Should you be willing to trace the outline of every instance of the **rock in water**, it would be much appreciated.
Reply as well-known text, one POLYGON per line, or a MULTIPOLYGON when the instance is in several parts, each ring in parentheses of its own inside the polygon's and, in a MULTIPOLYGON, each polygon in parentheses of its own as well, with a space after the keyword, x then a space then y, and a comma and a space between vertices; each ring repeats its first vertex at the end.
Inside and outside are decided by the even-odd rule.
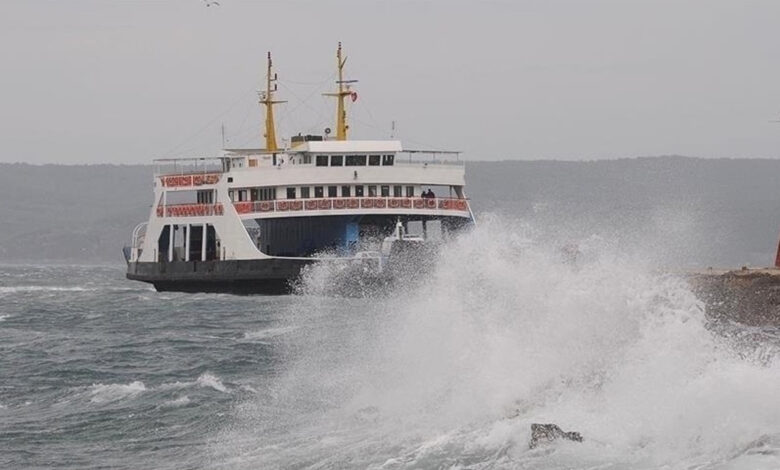
POLYGON ((539 445, 551 442, 558 439, 564 439, 582 443, 582 437, 579 432, 565 432, 558 426, 554 424, 543 424, 533 423, 531 426, 531 440, 528 446, 533 449, 539 445))

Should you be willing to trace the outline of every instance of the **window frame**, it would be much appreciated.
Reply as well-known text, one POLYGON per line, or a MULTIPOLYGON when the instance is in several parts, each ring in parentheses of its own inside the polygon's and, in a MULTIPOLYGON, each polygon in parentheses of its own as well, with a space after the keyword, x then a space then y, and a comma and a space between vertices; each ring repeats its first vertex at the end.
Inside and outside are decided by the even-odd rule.
POLYGON ((359 154, 357 155, 345 155, 345 166, 366 166, 366 154, 359 154))

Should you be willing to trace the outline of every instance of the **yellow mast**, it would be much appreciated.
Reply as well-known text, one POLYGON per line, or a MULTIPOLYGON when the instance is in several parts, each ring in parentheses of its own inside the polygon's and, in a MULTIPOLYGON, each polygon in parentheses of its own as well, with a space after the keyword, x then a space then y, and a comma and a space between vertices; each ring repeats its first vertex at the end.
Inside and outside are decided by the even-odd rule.
POLYGON ((273 105, 286 102, 273 100, 273 93, 278 90, 275 82, 272 90, 271 84, 277 80, 277 75, 272 73, 272 64, 271 53, 268 51, 266 85, 266 90, 260 94, 260 103, 266 105, 265 133, 264 134, 266 145, 266 150, 275 152, 278 148, 276 141, 274 117, 273 110, 273 105))
POLYGON ((353 96, 353 102, 357 95, 350 89, 350 84, 358 82, 355 80, 344 80, 343 75, 343 69, 346 61, 346 57, 342 58, 342 50, 341 41, 338 44, 337 56, 338 76, 338 91, 331 93, 325 93, 324 96, 332 96, 337 98, 337 125, 336 140, 347 140, 347 131, 348 129, 345 102, 346 96, 353 96))

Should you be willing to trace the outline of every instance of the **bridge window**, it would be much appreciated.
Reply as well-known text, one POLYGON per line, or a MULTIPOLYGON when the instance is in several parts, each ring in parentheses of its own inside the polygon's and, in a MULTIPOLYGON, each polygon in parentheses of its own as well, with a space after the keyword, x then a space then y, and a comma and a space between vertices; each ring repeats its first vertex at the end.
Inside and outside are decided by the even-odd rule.
POLYGON ((206 190, 202 191, 197 191, 197 203, 202 204, 212 204, 214 199, 213 197, 214 195, 212 190, 206 190))
POLYGON ((309 154, 304 154, 302 157, 302 163, 305 164, 311 164, 312 162, 312 156, 309 154))
POLYGON ((379 166, 380 164, 380 155, 369 155, 369 166, 379 166))
POLYGON ((403 194, 402 193, 403 187, 400 185, 395 185, 393 188, 393 196, 396 197, 402 197, 403 194))
POLYGON ((375 197, 377 194, 377 186, 373 185, 369 185, 368 188, 368 193, 369 197, 375 197))
POLYGON ((341 155, 333 155, 329 158, 331 158, 331 166, 343 166, 343 156, 341 155))
POLYGON ((363 197, 364 195, 364 188, 362 185, 359 185, 355 186, 355 196, 358 197, 363 197))
POLYGON ((366 166, 366 155, 346 155, 346 166, 366 166))
POLYGON ((382 185, 384 186, 381 186, 381 196, 384 197, 389 197, 390 193, 390 186, 386 185, 382 185))
POLYGON ((314 189, 314 194, 315 198, 323 198, 324 196, 323 186, 315 186, 314 189))
POLYGON ((337 197, 337 186, 328 186, 328 197, 337 197))
POLYGON ((260 201, 268 200, 272 200, 276 199, 276 187, 260 187, 262 188, 253 189, 252 200, 262 200, 260 201))
POLYGON ((287 199, 295 199, 296 197, 296 188, 294 187, 288 187, 287 190, 287 199))
POLYGON ((415 193, 414 188, 414 186, 406 186, 406 197, 414 197, 415 193))
POLYGON ((328 155, 317 155, 316 158, 316 166, 320 167, 323 166, 328 166, 328 155))
POLYGON ((392 166, 394 163, 394 157, 393 153, 388 155, 383 155, 382 158, 382 165, 385 166, 392 166))

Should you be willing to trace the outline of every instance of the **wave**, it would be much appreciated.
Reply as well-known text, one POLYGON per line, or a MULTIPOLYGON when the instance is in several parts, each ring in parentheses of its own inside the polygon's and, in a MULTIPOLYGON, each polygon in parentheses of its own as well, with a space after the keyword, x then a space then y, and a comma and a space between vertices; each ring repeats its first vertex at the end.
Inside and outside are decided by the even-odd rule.
POLYGON ((192 402, 187 395, 183 395, 171 400, 167 401, 163 403, 163 407, 170 408, 177 408, 188 405, 192 402))
POLYGON ((227 388, 218 377, 208 373, 205 373, 200 375, 195 383, 201 387, 210 388, 225 393, 229 393, 227 388))
POLYGON ((26 286, 0 286, 0 294, 4 294, 24 292, 43 292, 47 291, 56 292, 78 292, 93 291, 100 290, 97 288, 90 288, 74 286, 42 286, 28 285, 26 286))
POLYGON ((268 339, 288 334, 295 330, 295 327, 280 327, 276 328, 269 328, 261 330, 256 331, 244 332, 244 339, 249 340, 261 340, 268 339))
MULTIPOLYGON (((225 432, 214 451, 219 455, 242 455, 235 467, 283 466, 306 460, 322 467, 355 466, 374 468, 451 467, 467 468, 566 467, 703 467, 732 462, 738 467, 764 458, 756 467, 779 466, 780 405, 775 396, 780 387, 780 359, 762 350, 760 359, 710 328, 702 305, 682 278, 660 274, 648 264, 645 248, 618 254, 606 239, 581 239, 575 261, 556 244, 525 242, 534 235, 527 228, 489 220, 444 247, 426 280, 412 285, 400 285, 381 299, 339 302, 320 320, 309 315, 330 307, 321 297, 300 295, 286 317, 304 332, 286 339, 293 357, 286 357, 285 372, 272 383, 274 402, 268 403, 250 399, 236 409, 235 425, 225 432), (528 444, 532 422, 551 422, 582 434, 586 442, 530 451, 528 444), (744 452, 758 441, 772 450, 766 454, 744 452)), ((303 282, 317 286, 328 282, 323 271, 310 270, 303 282)))
POLYGON ((93 384, 90 389, 91 402, 96 403, 104 403, 134 397, 148 390, 142 381, 134 381, 128 384, 93 384))
POLYGON ((192 387, 210 388, 223 393, 230 393, 229 389, 224 384, 220 378, 210 373, 202 373, 195 381, 164 383, 158 387, 162 390, 171 390, 182 389, 192 387))

